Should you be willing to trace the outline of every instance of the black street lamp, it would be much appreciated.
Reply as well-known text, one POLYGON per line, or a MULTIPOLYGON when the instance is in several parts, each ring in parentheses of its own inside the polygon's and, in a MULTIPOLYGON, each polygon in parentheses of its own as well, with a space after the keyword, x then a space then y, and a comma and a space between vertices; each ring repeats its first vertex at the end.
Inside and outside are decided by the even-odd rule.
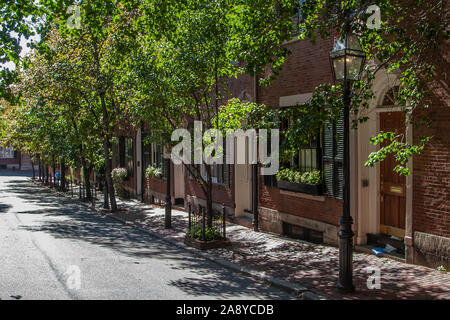
POLYGON ((171 159, 168 157, 164 160, 166 168, 166 186, 165 207, 165 228, 171 228, 171 190, 170 184, 171 180, 170 169, 170 165, 171 159))
POLYGON ((355 289, 352 282, 353 262, 353 238, 354 234, 352 230, 353 220, 350 213, 350 175, 349 120, 350 96, 352 82, 360 80, 365 61, 365 55, 360 45, 359 39, 347 27, 344 35, 337 41, 335 46, 330 54, 330 59, 334 81, 342 83, 343 87, 344 123, 344 160, 343 167, 344 178, 343 182, 344 186, 343 203, 343 211, 340 220, 339 243, 339 281, 337 287, 341 290, 347 292, 353 292, 355 289))

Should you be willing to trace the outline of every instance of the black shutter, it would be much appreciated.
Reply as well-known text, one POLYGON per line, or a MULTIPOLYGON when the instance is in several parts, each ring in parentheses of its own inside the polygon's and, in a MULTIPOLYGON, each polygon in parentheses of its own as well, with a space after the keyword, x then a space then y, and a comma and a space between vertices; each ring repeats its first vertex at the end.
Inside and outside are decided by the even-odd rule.
POLYGON ((343 116, 342 114, 335 123, 326 125, 323 131, 323 148, 322 152, 323 166, 324 188, 326 194, 331 197, 342 199, 343 195, 343 116))
POLYGON ((123 136, 122 135, 119 139, 119 166, 123 168, 126 167, 125 160, 125 151, 126 153, 125 146, 125 137, 123 136))
POLYGON ((344 144, 344 120, 343 113, 341 113, 339 118, 336 124, 336 132, 334 142, 335 140, 336 145, 335 168, 334 167, 336 180, 335 185, 335 198, 342 199, 343 197, 343 178, 344 180, 343 171, 343 166, 344 144))

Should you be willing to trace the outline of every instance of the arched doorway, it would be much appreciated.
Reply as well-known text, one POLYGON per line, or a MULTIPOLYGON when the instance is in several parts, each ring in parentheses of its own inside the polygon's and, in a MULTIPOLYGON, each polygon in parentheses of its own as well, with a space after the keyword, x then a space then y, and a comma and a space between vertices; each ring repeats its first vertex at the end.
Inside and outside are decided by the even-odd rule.
MULTIPOLYGON (((406 178, 393 171, 397 163, 393 155, 388 155, 386 159, 380 163, 379 178, 379 188, 380 192, 379 203, 380 212, 379 227, 380 233, 396 237, 402 240, 405 236, 406 208, 406 178)), ((385 132, 395 132, 400 138, 406 141, 405 130, 405 116, 402 111, 389 111, 392 110, 397 109, 397 101, 399 87, 397 86, 388 90, 383 99, 379 107, 388 110, 388 111, 379 113, 379 130, 385 132)))
MULTIPOLYGON (((356 243, 360 245, 367 244, 373 236, 385 234, 387 238, 396 237, 400 243, 403 237, 406 249, 411 241, 412 205, 412 175, 405 178, 399 176, 393 172, 394 164, 391 159, 376 165, 373 169, 364 165, 371 153, 376 151, 378 147, 371 145, 368 140, 381 131, 395 131, 406 134, 404 138, 406 143, 412 143, 412 127, 408 124, 405 129, 404 113, 398 103, 399 82, 394 75, 386 73, 380 73, 375 80, 373 88, 376 98, 372 102, 371 107, 367 112, 369 120, 359 126, 357 130, 353 132, 354 152, 352 159, 354 164, 352 174, 354 202, 352 214, 355 218, 356 243)), ((412 161, 407 165, 412 169, 412 161)))

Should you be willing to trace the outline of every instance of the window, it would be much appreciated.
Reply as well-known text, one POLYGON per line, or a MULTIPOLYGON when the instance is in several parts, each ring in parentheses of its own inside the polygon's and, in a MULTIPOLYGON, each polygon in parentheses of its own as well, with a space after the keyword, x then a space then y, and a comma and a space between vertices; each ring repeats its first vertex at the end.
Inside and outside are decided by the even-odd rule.
POLYGON ((295 28, 296 28, 294 32, 295 35, 298 35, 302 30, 300 27, 300 25, 303 21, 302 13, 302 9, 301 8, 303 4, 304 4, 306 0, 299 0, 299 4, 298 11, 295 18, 295 28))
MULTIPOLYGON (((212 182, 218 184, 230 185, 229 184, 229 170, 230 166, 224 162, 226 162, 226 139, 223 139, 223 164, 215 164, 215 162, 212 166, 212 182)), ((204 179, 208 178, 207 177, 205 165, 201 164, 201 174, 204 179)))
POLYGON ((15 151, 13 147, 7 148, 0 147, 0 158, 7 159, 13 159, 17 158, 17 152, 15 151))
MULTIPOLYGON (((318 135, 316 139, 310 142, 309 145, 300 150, 296 156, 291 158, 291 161, 282 162, 279 167, 294 168, 298 168, 302 171, 321 170, 323 174, 323 182, 325 194, 332 198, 342 199, 343 195, 343 125, 344 127, 343 115, 341 114, 338 120, 331 124, 326 125, 318 135)), ((283 132, 289 127, 289 121, 283 120, 281 124, 280 132, 281 142, 286 139, 283 132)), ((264 182, 266 186, 276 186, 273 180, 265 177, 264 182)))
MULTIPOLYGON (((225 164, 213 164, 212 167, 212 182, 216 184, 220 184, 229 185, 229 165, 225 164)), ((202 177, 206 180, 207 178, 206 167, 203 163, 201 166, 201 173, 202 177)))
POLYGON ((162 178, 166 178, 166 166, 164 162, 163 155, 163 146, 158 143, 154 142, 151 144, 152 164, 152 165, 158 167, 162 169, 162 178))
POLYGON ((157 167, 162 167, 163 165, 163 149, 161 145, 157 143, 153 142, 155 143, 152 143, 152 164, 157 167))
POLYGON ((143 132, 142 135, 142 166, 143 170, 146 170, 151 163, 150 150, 150 144, 146 142, 148 138, 148 132, 143 132))
POLYGON ((119 141, 117 140, 118 141, 113 141, 111 145, 111 149, 112 157, 111 156, 112 164, 112 168, 115 168, 120 167, 120 154, 119 141))
MULTIPOLYGON (((284 167, 297 168, 301 171, 311 171, 316 169, 321 171, 321 146, 321 133, 318 133, 316 138, 310 141, 308 145, 305 146, 301 149, 293 156, 292 156, 290 161, 282 163, 280 165, 284 167)), ((290 125, 290 121, 284 119, 281 123, 281 141, 286 139, 284 132, 290 125)))
POLYGON ((125 137, 124 141, 125 153, 125 166, 130 177, 134 176, 134 142, 132 138, 130 137, 125 137))
POLYGON ((321 169, 321 151, 320 153, 321 146, 320 139, 320 133, 317 138, 311 141, 310 141, 309 145, 305 146, 303 149, 299 150, 298 159, 298 166, 301 171, 311 171, 316 169, 319 170, 321 169))

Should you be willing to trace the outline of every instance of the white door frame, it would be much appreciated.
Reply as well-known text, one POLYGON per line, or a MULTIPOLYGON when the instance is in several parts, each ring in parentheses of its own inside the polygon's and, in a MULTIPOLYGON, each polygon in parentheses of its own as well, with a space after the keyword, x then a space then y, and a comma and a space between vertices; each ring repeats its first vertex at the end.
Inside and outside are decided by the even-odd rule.
MULTIPOLYGON (((380 113, 401 111, 400 107, 384 108, 379 108, 388 90, 394 86, 399 84, 394 75, 380 71, 375 80, 373 88, 376 98, 372 102, 368 113, 369 119, 366 123, 360 124, 358 130, 351 135, 351 160, 355 161, 351 166, 352 184, 354 187, 351 194, 355 196, 351 208, 352 214, 355 218, 356 240, 356 244, 367 244, 367 233, 375 234, 379 233, 380 217, 380 167, 378 164, 373 168, 366 168, 364 164, 370 153, 376 151, 376 147, 369 143, 370 138, 378 133, 380 128, 380 113)), ((412 213, 413 181, 412 174, 406 178, 406 229, 405 244, 412 239, 412 213)), ((413 136, 412 126, 408 123, 406 131, 407 142, 412 144, 413 136)), ((412 160, 408 164, 409 168, 413 168, 412 160)))

